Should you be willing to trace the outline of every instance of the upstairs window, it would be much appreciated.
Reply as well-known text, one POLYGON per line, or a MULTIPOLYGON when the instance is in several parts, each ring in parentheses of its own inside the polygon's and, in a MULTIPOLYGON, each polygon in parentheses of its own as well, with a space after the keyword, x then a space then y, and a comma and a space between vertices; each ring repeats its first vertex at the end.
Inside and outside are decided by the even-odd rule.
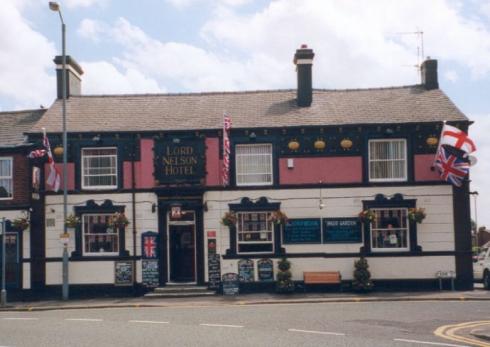
POLYGON ((407 181, 407 166, 406 143, 406 139, 384 139, 382 140, 369 140, 369 180, 376 182, 401 181, 407 181))
POLYGON ((108 226, 112 214, 84 214, 82 219, 83 241, 83 255, 115 255, 119 253, 119 237, 118 230, 117 230, 108 226))
POLYGON ((117 148, 86 148, 82 150, 82 188, 87 189, 112 189, 117 188, 117 178, 118 174, 117 169, 117 148))
POLYGON ((273 224, 270 220, 271 212, 239 212, 237 215, 237 248, 238 253, 270 253, 274 251, 273 236, 273 224))
POLYGON ((0 157, 0 199, 11 199, 13 196, 13 158, 0 157))
POLYGON ((236 169, 236 182, 237 186, 267 185, 271 185, 273 181, 272 144, 247 144, 243 145, 238 145, 235 147, 236 169))

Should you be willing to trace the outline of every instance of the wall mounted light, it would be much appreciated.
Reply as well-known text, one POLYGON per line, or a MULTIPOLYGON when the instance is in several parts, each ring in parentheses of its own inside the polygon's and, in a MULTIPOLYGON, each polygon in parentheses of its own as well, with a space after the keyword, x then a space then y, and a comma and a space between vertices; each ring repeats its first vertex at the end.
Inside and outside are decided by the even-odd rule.
POLYGON ((154 203, 152 203, 151 210, 152 213, 155 213, 156 211, 156 204, 154 203))

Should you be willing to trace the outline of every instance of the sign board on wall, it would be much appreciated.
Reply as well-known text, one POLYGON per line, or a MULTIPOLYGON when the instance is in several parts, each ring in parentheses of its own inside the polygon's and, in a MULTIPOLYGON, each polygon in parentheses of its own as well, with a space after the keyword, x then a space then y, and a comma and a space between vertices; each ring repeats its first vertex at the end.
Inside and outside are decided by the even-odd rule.
POLYGON ((155 178, 162 184, 187 183, 198 183, 205 177, 205 169, 204 140, 201 138, 168 138, 155 142, 155 178))
POLYGON ((258 277, 259 281, 273 281, 274 279, 273 261, 270 259, 260 259, 257 263, 258 273, 258 277))
POLYGON ((133 284, 133 278, 134 274, 133 263, 132 261, 116 261, 115 264, 115 285, 120 286, 129 286, 133 284))
POLYGON ((141 234, 142 259, 157 259, 158 257, 158 252, 159 238, 157 232, 148 231, 141 234))
POLYGON ((321 243, 321 222, 319 218, 306 218, 304 219, 289 219, 283 230, 283 244, 310 244, 321 243))
POLYGON ((362 242, 361 225, 359 219, 354 217, 355 218, 327 218, 323 219, 323 243, 355 243, 362 242))

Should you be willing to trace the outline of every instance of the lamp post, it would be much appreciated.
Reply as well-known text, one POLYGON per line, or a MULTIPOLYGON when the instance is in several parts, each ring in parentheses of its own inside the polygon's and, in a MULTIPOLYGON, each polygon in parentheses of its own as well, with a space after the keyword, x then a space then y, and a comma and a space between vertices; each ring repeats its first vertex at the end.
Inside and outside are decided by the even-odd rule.
POLYGON ((67 140, 66 117, 66 101, 67 97, 66 74, 66 41, 65 36, 66 29, 61 12, 60 5, 56 2, 49 2, 49 8, 53 11, 58 12, 61 21, 62 29, 62 127, 63 139, 62 137, 63 145, 63 222, 63 233, 64 237, 63 246, 62 277, 62 296, 63 300, 68 300, 69 296, 68 269, 68 243, 66 242, 67 228, 66 224, 67 212, 67 140))
POLYGON ((475 246, 477 247, 479 246, 478 241, 478 228, 477 203, 478 191, 472 191, 468 193, 474 196, 474 213, 475 221, 474 219, 475 225, 475 246))
POLYGON ((6 237, 6 220, 4 216, 1 220, 0 230, 0 234, 2 238, 1 250, 2 252, 2 256, 1 260, 2 264, 1 272, 2 270, 1 281, 1 297, 0 301, 2 307, 6 305, 7 298, 6 285, 6 273, 5 275, 6 267, 5 241, 6 237))

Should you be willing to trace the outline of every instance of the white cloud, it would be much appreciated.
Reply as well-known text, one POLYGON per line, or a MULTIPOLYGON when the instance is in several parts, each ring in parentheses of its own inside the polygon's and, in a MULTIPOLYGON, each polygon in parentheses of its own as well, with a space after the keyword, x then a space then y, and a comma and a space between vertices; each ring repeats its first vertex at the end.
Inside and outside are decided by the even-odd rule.
POLYGON ((201 5, 206 3, 215 6, 219 6, 223 5, 230 6, 240 6, 245 4, 251 2, 251 0, 166 0, 166 2, 175 7, 179 9, 184 9, 193 6, 201 5))
POLYGON ((101 35, 104 31, 104 25, 102 22, 89 19, 83 19, 80 24, 77 30, 78 35, 82 37, 83 38, 90 39, 95 42, 99 42, 100 40, 99 35, 101 35))
POLYGON ((454 83, 454 82, 458 81, 459 77, 458 73, 454 70, 447 70, 449 71, 445 71, 444 75, 445 79, 449 81, 454 83))
POLYGON ((110 0, 64 0, 63 3, 64 4, 69 8, 89 7, 94 6, 103 6, 107 5, 110 0))
POLYGON ((54 64, 52 60, 56 52, 53 44, 48 41, 44 36, 33 30, 27 20, 21 16, 19 9, 26 5, 25 2, 2 2, 2 9, 0 13, 0 32, 4 33, 0 38, 0 94, 0 98, 8 98, 14 102, 14 108, 36 107, 43 103, 50 102, 55 94, 55 78, 51 75, 54 70, 54 64), (16 33, 14 35, 5 33, 16 33))
MULTIPOLYGON (((490 169, 490 138, 488 135, 488 131, 490 128, 490 112, 489 114, 475 115, 469 117, 476 122, 470 127, 469 136, 474 140, 477 147, 475 154, 478 160, 477 164, 471 168, 470 172, 471 180, 471 190, 476 190, 479 194, 477 198, 478 225, 484 225, 490 230, 490 214, 487 212, 490 205, 490 186, 488 181, 490 169)), ((474 207, 472 198, 471 206, 472 210, 472 218, 475 218, 474 207)))

